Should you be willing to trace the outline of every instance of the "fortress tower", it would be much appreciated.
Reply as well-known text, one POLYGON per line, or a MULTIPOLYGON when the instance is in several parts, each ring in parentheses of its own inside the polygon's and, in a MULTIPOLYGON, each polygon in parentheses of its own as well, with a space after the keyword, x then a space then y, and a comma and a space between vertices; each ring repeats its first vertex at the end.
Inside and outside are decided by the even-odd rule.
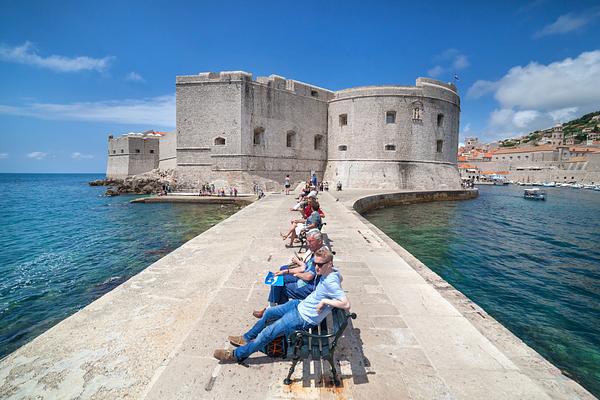
POLYGON ((457 166, 457 158, 460 100, 454 85, 419 77, 415 87, 395 86, 382 86, 362 87, 338 91, 329 103, 328 134, 328 161, 324 179, 333 182, 341 181, 344 187, 395 189, 453 189, 461 187, 457 166))
POLYGON ((333 185, 339 181, 347 188, 431 189, 460 189, 460 180, 456 162, 460 108, 460 100, 454 85, 419 77, 415 86, 379 86, 354 88, 335 92, 275 75, 253 79, 248 72, 234 71, 176 77, 177 132, 176 165, 179 187, 193 189, 206 182, 212 182, 216 185, 234 185, 246 190, 258 182, 269 190, 279 188, 284 176, 289 173, 294 181, 304 180, 312 170, 333 185))

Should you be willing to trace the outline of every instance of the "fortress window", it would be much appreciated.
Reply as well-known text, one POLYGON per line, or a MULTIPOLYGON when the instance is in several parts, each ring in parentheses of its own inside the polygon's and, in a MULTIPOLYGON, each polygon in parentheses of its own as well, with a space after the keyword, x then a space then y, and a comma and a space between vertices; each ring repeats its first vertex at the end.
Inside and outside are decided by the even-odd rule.
POLYGON ((254 129, 254 133, 253 144, 256 145, 262 145, 264 142, 264 128, 260 127, 258 127, 254 129))
POLYGON ((122 148, 120 152, 123 153, 124 153, 124 150, 122 148))
POLYGON ((136 154, 137 153, 140 153, 140 149, 135 149, 136 154))
POLYGON ((296 133, 293 131, 288 131, 286 135, 286 147, 290 148, 294 148, 295 146, 296 137, 296 133))
POLYGON ((338 145, 338 150, 341 151, 347 151, 347 145, 340 145, 339 147, 338 145))
POLYGON ((318 91, 316 90, 311 90, 311 96, 317 98, 318 98, 318 91))
POLYGON ((113 154, 116 154, 116 150, 113 150, 113 154))
POLYGON ((151 154, 154 154, 154 150, 152 148, 150 151, 151 154))
POLYGON ((437 153, 442 153, 443 147, 443 140, 437 140, 436 145, 436 149, 437 153))
POLYGON ((347 114, 340 114, 339 117, 339 124, 340 126, 344 126, 347 125, 348 121, 347 114))
POLYGON ((396 150, 396 146, 394 145, 387 144, 389 145, 385 145, 385 150, 388 151, 394 151, 396 150))
POLYGON ((421 108, 417 106, 418 107, 413 108, 413 114, 412 119, 415 121, 419 121, 422 119, 421 116, 421 108))
POLYGON ((386 124, 395 124, 396 116, 396 112, 394 111, 387 111, 386 114, 386 124))
POLYGON ((438 114, 437 117, 437 126, 440 127, 443 125, 444 115, 442 114, 438 114))
POLYGON ((214 145, 217 146, 222 146, 226 145, 226 139, 222 137, 218 137, 214 139, 214 145))
POLYGON ((314 150, 323 150, 323 136, 321 135, 315 135, 314 138, 314 150))

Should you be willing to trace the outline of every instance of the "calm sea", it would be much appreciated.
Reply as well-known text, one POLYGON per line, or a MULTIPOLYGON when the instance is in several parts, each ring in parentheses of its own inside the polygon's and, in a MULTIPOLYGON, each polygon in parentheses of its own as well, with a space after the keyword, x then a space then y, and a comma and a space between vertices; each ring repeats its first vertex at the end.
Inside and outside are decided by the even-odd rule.
POLYGON ((485 310, 542 355, 593 393, 600 398, 600 193, 585 189, 547 188, 548 201, 536 201, 522 199, 523 188, 516 186, 483 186, 477 199, 468 201, 419 204, 376 210, 365 215, 371 222, 485 310))
POLYGON ((129 204, 133 196, 103 197, 105 188, 87 186, 88 181, 102 178, 102 175, 50 174, 0 174, 0 207, 2 231, 0 240, 0 358, 6 355, 126 280, 182 244, 234 213, 238 208, 234 206, 179 204, 129 204))

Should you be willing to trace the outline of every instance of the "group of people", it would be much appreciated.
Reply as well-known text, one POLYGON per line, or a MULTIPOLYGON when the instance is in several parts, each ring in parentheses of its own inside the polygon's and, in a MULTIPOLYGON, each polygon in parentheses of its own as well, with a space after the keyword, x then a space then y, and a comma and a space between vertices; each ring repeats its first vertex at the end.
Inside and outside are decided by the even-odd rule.
POLYGON ((266 352, 267 345, 280 336, 287 336, 295 330, 305 330, 318 326, 334 307, 350 310, 350 303, 341 287, 342 277, 339 271, 334 267, 332 251, 325 244, 321 231, 323 214, 317 199, 318 193, 312 180, 299 196, 298 202, 290 211, 302 212, 303 218, 292 220, 292 226, 288 233, 282 235, 285 240, 290 238, 290 247, 294 244, 294 240, 302 233, 306 235, 307 251, 302 257, 295 252, 288 264, 281 267, 272 274, 277 277, 283 276, 283 286, 271 286, 267 306, 252 313, 257 320, 253 327, 242 335, 229 336, 228 340, 235 349, 216 349, 213 356, 222 362, 234 362, 241 363, 252 354, 259 351, 266 352))
MULTIPOLYGON (((214 183, 209 184, 207 183, 200 185, 198 196, 211 196, 216 194, 217 196, 222 197, 226 197, 226 189, 223 187, 216 189, 214 183)), ((238 193, 238 188, 233 186, 228 188, 229 196, 232 197, 237 197, 238 193)))

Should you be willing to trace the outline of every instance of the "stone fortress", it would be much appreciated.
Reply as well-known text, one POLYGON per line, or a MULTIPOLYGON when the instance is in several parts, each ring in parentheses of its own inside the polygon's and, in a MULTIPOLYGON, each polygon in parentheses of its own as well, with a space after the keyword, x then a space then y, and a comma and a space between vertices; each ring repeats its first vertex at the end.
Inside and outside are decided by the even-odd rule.
POLYGON ((216 187, 234 185, 245 191, 257 183, 268 190, 278 189, 287 173, 296 182, 306 179, 312 171, 332 185, 340 181, 345 188, 411 189, 415 190, 460 189, 457 159, 460 101, 455 85, 425 78, 417 78, 415 86, 372 86, 333 91, 274 75, 252 79, 250 72, 234 71, 176 77, 176 131, 155 137, 142 136, 146 146, 135 143, 136 137, 109 138, 108 177, 121 177, 139 173, 143 168, 174 168, 179 190, 195 190, 205 182, 215 183, 216 187), (159 142, 158 154, 150 143, 159 142), (143 157, 145 162, 133 161, 143 157))

